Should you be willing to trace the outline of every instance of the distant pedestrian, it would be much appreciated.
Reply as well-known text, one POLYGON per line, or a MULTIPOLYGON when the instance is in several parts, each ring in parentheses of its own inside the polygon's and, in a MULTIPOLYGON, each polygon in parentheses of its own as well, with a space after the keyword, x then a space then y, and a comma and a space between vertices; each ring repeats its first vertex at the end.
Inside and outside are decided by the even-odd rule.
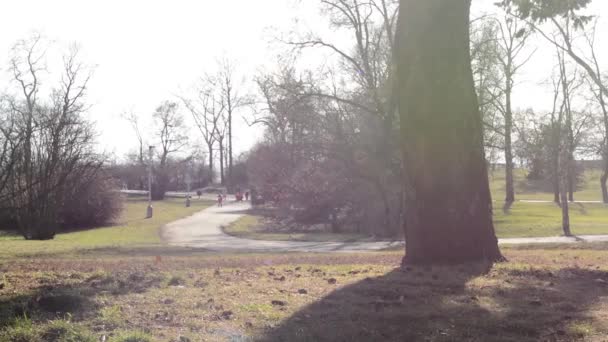
POLYGON ((249 191, 246 191, 245 194, 245 200, 248 201, 249 199, 249 191))
POLYGON ((218 207, 222 207, 223 205, 223 197, 221 193, 219 195, 218 193, 217 199, 218 203, 218 207))

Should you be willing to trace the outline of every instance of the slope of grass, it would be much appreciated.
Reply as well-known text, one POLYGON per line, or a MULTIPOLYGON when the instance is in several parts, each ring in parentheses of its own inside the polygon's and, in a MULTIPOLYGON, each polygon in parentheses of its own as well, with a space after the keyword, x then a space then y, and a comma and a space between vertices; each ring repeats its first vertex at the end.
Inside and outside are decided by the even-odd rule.
MULTIPOLYGON (((499 238, 522 237, 532 237, 555 236, 564 235, 561 226, 561 208, 557 205, 553 203, 524 203, 516 202, 506 212, 497 207, 494 212, 494 220, 496 232, 499 238)), ((572 233, 578 235, 589 235, 608 234, 608 207, 603 204, 575 203, 570 203, 569 212, 570 216, 572 233)))
POLYGON ((45 241, 28 241, 17 235, 0 235, 0 258, 17 256, 21 257, 38 255, 77 252, 81 253, 82 251, 116 248, 131 249, 148 247, 161 245, 159 230, 163 225, 180 218, 188 216, 209 206, 211 202, 202 200, 193 200, 190 208, 186 208, 183 199, 168 199, 153 203, 154 211, 153 219, 145 219, 147 201, 137 198, 129 198, 125 204, 125 209, 121 217, 116 225, 74 232, 58 234, 53 240, 45 241))
MULTIPOLYGON (((526 179, 527 171, 522 169, 514 169, 514 179, 516 200, 553 200, 553 195, 548 185, 542 181, 531 181, 526 179)), ((590 201, 602 201, 601 190, 599 186, 601 171, 596 169, 587 169, 583 174, 583 179, 579 187, 575 193, 575 200, 590 201)), ((505 173, 504 168, 499 167, 493 170, 489 170, 490 176, 489 175, 491 193, 494 201, 499 202, 504 201, 505 195, 505 173)))

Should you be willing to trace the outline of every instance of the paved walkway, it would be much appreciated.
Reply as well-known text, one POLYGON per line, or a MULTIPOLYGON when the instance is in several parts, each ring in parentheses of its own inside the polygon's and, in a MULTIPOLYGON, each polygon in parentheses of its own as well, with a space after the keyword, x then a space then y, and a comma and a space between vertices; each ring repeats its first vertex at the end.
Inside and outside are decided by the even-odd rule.
MULTIPOLYGON (((385 242, 306 242, 284 241, 268 241, 237 238, 224 233, 220 228, 235 221, 245 214, 249 207, 248 203, 230 203, 221 208, 216 206, 208 208, 189 217, 175 221, 165 226, 162 231, 163 239, 173 246, 199 248, 219 252, 349 252, 381 250, 388 248, 403 246, 403 241, 385 242)), ((499 244, 529 244, 552 243, 574 243, 586 241, 590 242, 601 241, 608 241, 608 235, 594 235, 592 236, 562 237, 520 238, 499 239, 499 244)))

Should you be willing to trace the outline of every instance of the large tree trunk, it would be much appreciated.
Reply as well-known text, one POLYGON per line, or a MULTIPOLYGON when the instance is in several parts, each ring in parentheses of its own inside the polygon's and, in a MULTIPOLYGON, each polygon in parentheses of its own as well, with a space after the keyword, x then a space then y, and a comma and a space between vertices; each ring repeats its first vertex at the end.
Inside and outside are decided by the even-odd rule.
POLYGON ((406 243, 405 263, 452 263, 481 260, 497 261, 502 259, 493 227, 491 199, 483 147, 482 121, 473 84, 469 47, 469 16, 470 0, 401 0, 396 45, 397 86, 405 170, 404 181, 407 187, 405 235, 406 243))

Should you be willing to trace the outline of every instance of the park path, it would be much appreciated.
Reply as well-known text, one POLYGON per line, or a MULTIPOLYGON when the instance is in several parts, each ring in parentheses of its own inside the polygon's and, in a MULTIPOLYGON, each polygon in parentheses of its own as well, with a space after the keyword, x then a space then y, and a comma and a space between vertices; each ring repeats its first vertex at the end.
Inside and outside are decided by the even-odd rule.
MULTIPOLYGON (((403 246, 403 241, 383 242, 309 242, 253 240, 234 237, 226 234, 220 228, 235 221, 245 214, 249 208, 249 203, 228 203, 221 208, 216 206, 210 207, 191 216, 172 222, 163 227, 162 234, 163 239, 172 246, 199 248, 217 252, 346 252, 371 251, 403 246)), ((589 236, 565 237, 561 236, 551 237, 523 238, 515 238, 499 239, 499 244, 531 244, 554 243, 570 243, 608 241, 608 235, 591 235, 589 236)))

